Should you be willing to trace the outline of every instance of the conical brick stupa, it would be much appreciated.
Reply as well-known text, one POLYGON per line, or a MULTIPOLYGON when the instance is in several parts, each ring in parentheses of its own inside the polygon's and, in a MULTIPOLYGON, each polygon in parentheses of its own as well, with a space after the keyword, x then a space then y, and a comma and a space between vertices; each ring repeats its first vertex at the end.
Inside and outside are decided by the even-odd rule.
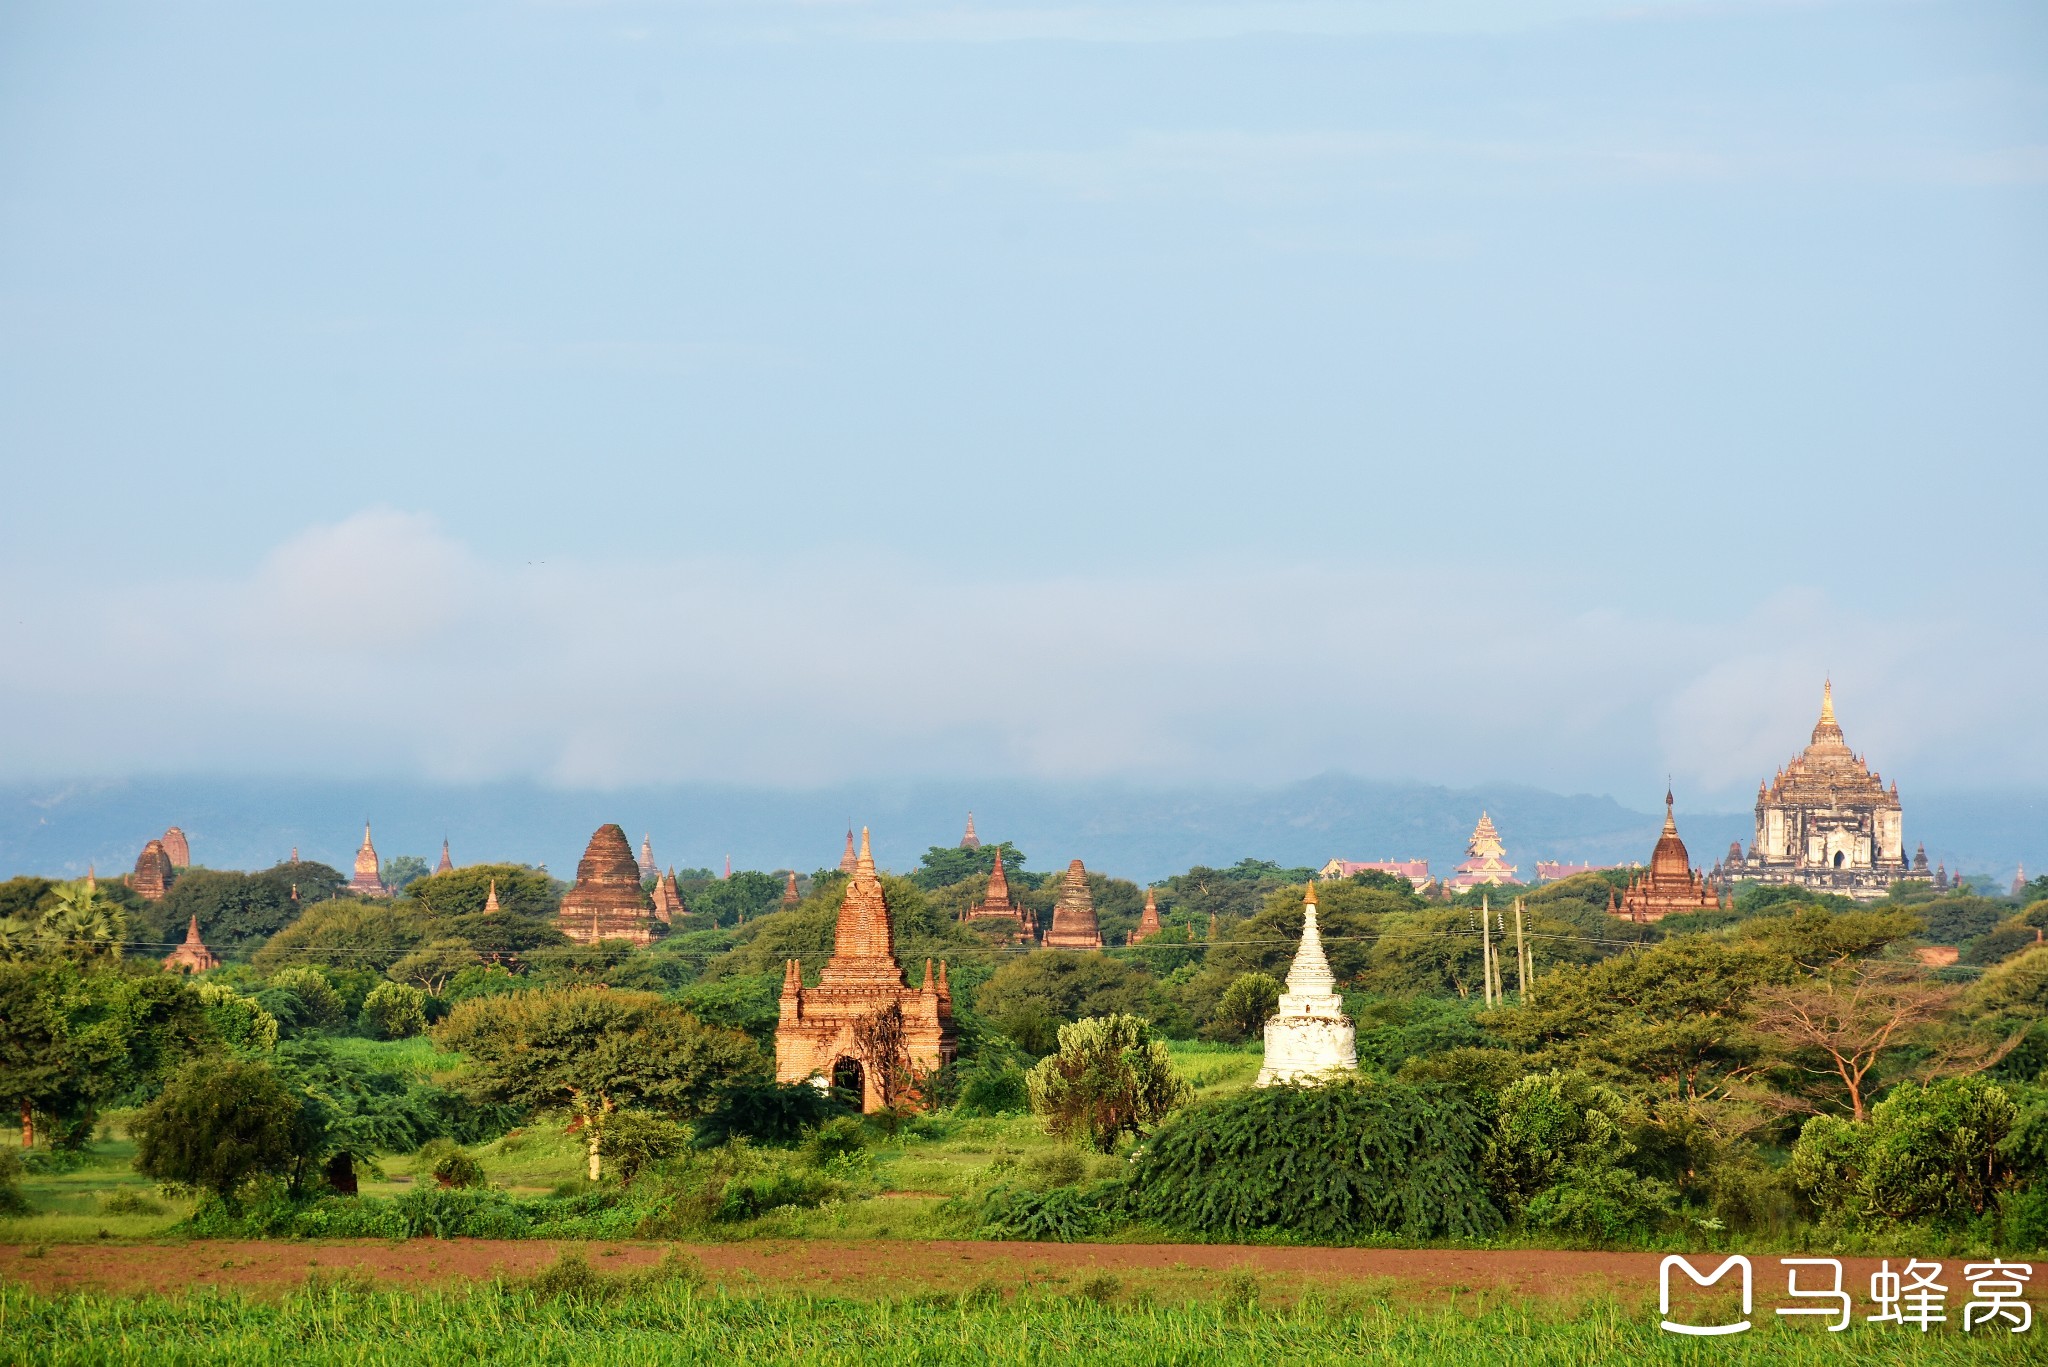
POLYGON ((1081 860, 1073 859, 1064 874, 1051 925, 1042 943, 1048 948, 1089 950, 1103 948, 1103 942, 1084 866, 1081 860))
POLYGON ((1163 927, 1156 904, 1156 890, 1148 885, 1144 905, 1138 925, 1129 935, 1127 941, 1129 945, 1136 946, 1163 933, 1163 927))
POLYGON ((1036 938, 1036 926, 1030 914, 1013 896, 1006 873, 1001 846, 995 848, 995 860, 984 899, 968 907, 965 919, 969 922, 997 923, 1011 939, 1028 943, 1036 938))
POLYGON ((363 841, 355 857, 352 876, 347 889, 360 896, 380 898, 390 896, 390 889, 381 881, 379 859, 372 842, 370 824, 366 821, 363 841))
POLYGON ((562 900, 558 915, 559 928, 566 937, 585 943, 596 943, 603 940, 623 940, 642 945, 652 942, 651 919, 642 891, 639 867, 623 829, 616 823, 601 826, 593 835, 578 866, 575 884, 562 900))
POLYGON ((1346 1014, 1321 943, 1314 882, 1306 890, 1302 937, 1275 1014, 1265 1025, 1265 1062, 1255 1081, 1256 1086, 1314 1082, 1357 1069, 1355 1027, 1346 1014))

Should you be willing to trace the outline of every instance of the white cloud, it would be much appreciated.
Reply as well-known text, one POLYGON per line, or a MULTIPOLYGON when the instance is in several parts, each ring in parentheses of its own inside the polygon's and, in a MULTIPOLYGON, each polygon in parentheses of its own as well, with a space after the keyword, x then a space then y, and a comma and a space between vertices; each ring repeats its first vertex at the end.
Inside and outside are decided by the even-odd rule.
MULTIPOLYGON (((1739 798, 1804 742, 1823 672, 1832 669, 1850 740, 1908 786, 1946 780, 1949 760, 1974 766, 1956 781, 2018 781, 2039 772, 2048 743, 2037 721, 2014 730, 2005 680, 2048 663, 2039 624, 2001 622, 2017 653, 2000 671, 1964 669, 1903 618, 1849 610, 1819 591, 1796 591, 1724 621, 1647 620, 1587 604, 1583 587, 1534 578, 1503 584, 1463 569, 1254 566, 1148 579, 1029 576, 977 583, 883 556, 492 562, 426 517, 375 509, 287 540, 244 577, 55 591, 14 605, 0 639, 10 658, 45 661, 0 683, 0 741, 20 772, 55 777, 184 769, 545 779, 580 788, 706 778, 781 785, 945 774, 1282 780, 1330 769, 1444 781, 1513 780, 1638 798, 1670 772, 1697 797, 1739 798)), ((1959 638, 1990 629, 1963 612, 1944 623, 1959 638)))

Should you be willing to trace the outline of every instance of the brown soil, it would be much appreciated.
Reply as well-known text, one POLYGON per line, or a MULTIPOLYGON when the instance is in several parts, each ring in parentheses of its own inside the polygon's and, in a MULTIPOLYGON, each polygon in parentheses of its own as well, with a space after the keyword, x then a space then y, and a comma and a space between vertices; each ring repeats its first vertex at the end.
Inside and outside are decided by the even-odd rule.
MULTIPOLYGON (((1659 1254, 1516 1250, 1383 1250, 1163 1244, 1135 1245, 823 1240, 729 1244, 591 1243, 582 1245, 594 1267, 610 1271, 649 1266, 671 1246, 696 1257, 712 1280, 734 1291, 799 1289, 851 1295, 885 1295, 932 1289, 960 1291, 987 1281, 1009 1290, 1033 1284, 1059 1287, 1107 1272, 1166 1296, 1210 1295, 1234 1271, 1257 1273, 1277 1296, 1348 1282, 1382 1294, 1430 1298, 1469 1292, 1561 1299, 1608 1295, 1631 1302, 1656 1292, 1659 1254)), ((384 1285, 411 1286, 532 1273, 555 1259, 563 1241, 417 1240, 400 1244, 378 1241, 322 1242, 197 1241, 159 1244, 52 1244, 43 1249, 0 1246, 0 1277, 40 1290, 174 1291, 195 1286, 228 1286, 275 1292, 302 1284, 313 1271, 360 1274, 384 1285)), ((1874 1260, 1846 1259, 1845 1287, 1867 1287, 1874 1260)), ((1773 1258, 1754 1257, 1759 1294, 1784 1276, 1773 1258)), ((1719 1260, 1694 1256, 1702 1270, 1719 1260)))

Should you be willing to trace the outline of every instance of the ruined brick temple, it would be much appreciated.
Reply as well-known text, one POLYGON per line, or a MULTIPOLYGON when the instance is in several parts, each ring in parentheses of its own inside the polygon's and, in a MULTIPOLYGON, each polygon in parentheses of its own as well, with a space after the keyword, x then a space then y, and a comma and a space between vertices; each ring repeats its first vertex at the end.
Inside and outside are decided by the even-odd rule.
POLYGON ((1156 889, 1148 885, 1145 895, 1145 900, 1138 924, 1128 936, 1126 943, 1133 947, 1164 933, 1156 902, 1156 889))
POLYGON ((148 842, 138 857, 133 873, 129 877, 129 885, 145 901, 162 900, 175 877, 175 870, 160 838, 148 842))
POLYGON ((575 884, 562 900, 558 913, 558 927, 566 937, 584 943, 618 939, 645 946, 652 941, 652 918, 641 884, 640 869, 622 827, 613 822, 595 830, 578 865, 575 884))
POLYGON ((1050 926, 1043 940, 1045 947, 1064 949, 1101 949, 1104 943, 1100 931, 1085 868, 1081 860, 1073 859, 1066 870, 1050 926))
POLYGON ((896 1101, 913 1099, 917 1081, 955 1059, 957 1049, 946 964, 926 961, 921 987, 909 988, 896 955, 886 898, 875 869, 865 828, 837 919, 833 952, 816 987, 803 987, 799 960, 787 959, 776 1038, 776 1076, 779 1083, 815 1082, 860 1094, 865 1111, 882 1110, 891 1100, 881 1073, 890 1060, 876 1058, 862 1039, 893 1006, 900 1012, 901 1032, 897 1067, 907 1067, 909 1092, 899 1091, 896 1101))
POLYGON ((1746 857, 1723 867, 1728 877, 1778 884, 1793 884, 1865 899, 1880 897, 1893 881, 1928 879, 1924 858, 1909 860, 1904 851, 1901 807, 1896 781, 1889 788, 1847 744, 1833 710, 1831 681, 1824 683, 1822 710, 1806 749, 1760 786, 1755 808, 1755 836, 1746 857))
POLYGON ((1616 909, 1610 890, 1610 911, 1638 924, 1656 922, 1668 915, 1718 909, 1723 905, 1719 891, 1706 875, 1692 870, 1688 852, 1676 829, 1672 794, 1667 790, 1667 817, 1648 869, 1633 876, 1616 909))

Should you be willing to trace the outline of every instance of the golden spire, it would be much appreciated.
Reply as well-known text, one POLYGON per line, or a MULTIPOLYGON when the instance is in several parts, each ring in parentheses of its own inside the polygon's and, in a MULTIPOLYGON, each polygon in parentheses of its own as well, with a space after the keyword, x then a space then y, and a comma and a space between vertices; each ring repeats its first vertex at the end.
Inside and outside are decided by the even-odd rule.
POLYGON ((1820 719, 1823 724, 1834 724, 1836 721, 1832 705, 1831 686, 1831 678, 1824 680, 1823 704, 1820 719))
POLYGON ((1317 900, 1315 880, 1311 879, 1307 884, 1305 890, 1305 906, 1314 906, 1317 900))
POLYGON ((500 909, 500 905, 496 894, 495 877, 491 877, 486 902, 483 908, 484 913, 497 913, 500 909))

